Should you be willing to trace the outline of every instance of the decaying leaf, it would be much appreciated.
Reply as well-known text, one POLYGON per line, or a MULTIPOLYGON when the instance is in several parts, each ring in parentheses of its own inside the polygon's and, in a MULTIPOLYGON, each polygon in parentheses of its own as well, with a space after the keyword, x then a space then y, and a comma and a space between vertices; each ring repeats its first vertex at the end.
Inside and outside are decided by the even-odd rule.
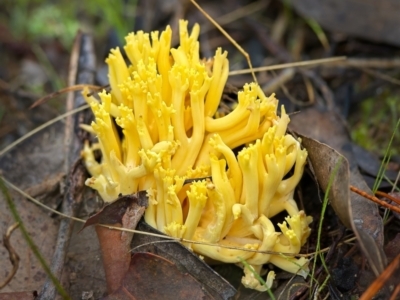
MULTIPOLYGON (((187 272, 197 280, 202 283, 204 288, 208 290, 212 297, 218 299, 229 299, 236 294, 236 290, 222 277, 217 273, 208 265, 184 246, 177 242, 147 235, 135 234, 131 244, 132 252, 150 252, 159 255, 175 264, 180 271, 187 272)), ((137 229, 143 231, 153 233, 162 234, 161 232, 151 227, 143 221, 138 224, 137 229)))
POLYGON ((377 205, 359 195, 354 193, 350 193, 349 186, 351 185, 367 193, 373 194, 363 179, 357 167, 356 161, 352 152, 351 143, 344 125, 342 121, 335 113, 311 108, 292 116, 292 129, 301 134, 303 145, 308 151, 310 160, 321 188, 325 191, 329 177, 340 157, 343 162, 342 165, 330 191, 330 202, 336 213, 342 222, 349 228, 353 229, 357 237, 361 247, 376 275, 380 274, 384 270, 386 263, 386 259, 383 249, 383 223, 377 205))
POLYGON ((139 193, 131 195, 122 196, 115 201, 110 204, 103 207, 99 212, 87 219, 82 229, 82 230, 88 226, 96 224, 114 224, 118 223, 122 224, 122 219, 127 209, 135 202, 139 204, 140 206, 147 207, 148 201, 146 197, 145 192, 139 192, 139 193))
POLYGON ((349 204, 348 200, 350 192, 348 188, 349 180, 349 173, 348 162, 342 155, 332 148, 313 139, 302 136, 302 145, 307 149, 311 163, 320 187, 325 191, 328 185, 329 179, 336 165, 339 164, 337 174, 333 181, 329 194, 330 203, 340 220, 346 227, 351 228, 351 218, 349 214, 349 204))
MULTIPOLYGON (((131 256, 130 251, 130 244, 134 233, 115 230, 97 225, 96 231, 101 247, 102 257, 107 283, 107 289, 109 293, 115 292, 120 285, 129 267, 131 256)), ((85 223, 84 227, 97 223, 109 225, 120 228, 135 229, 139 221, 142 217, 148 204, 145 193, 137 193, 137 194, 122 196, 111 204, 105 207, 98 213, 92 217, 85 223)))
POLYGON ((134 253, 127 273, 123 280, 122 286, 114 293, 104 298, 104 300, 131 299, 141 300, 164 299, 178 300, 182 299, 197 299, 199 300, 214 299, 203 287, 201 283, 199 282, 188 273, 180 270, 171 262, 157 255, 149 253, 134 253))

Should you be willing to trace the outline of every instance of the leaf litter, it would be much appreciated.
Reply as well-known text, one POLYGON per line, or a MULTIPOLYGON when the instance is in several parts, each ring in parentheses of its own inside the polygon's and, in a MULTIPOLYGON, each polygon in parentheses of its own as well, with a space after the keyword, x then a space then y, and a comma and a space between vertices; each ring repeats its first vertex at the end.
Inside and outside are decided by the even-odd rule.
MULTIPOLYGON (((303 143, 310 154, 310 159, 321 188, 326 187, 327 177, 333 169, 334 164, 341 155, 334 150, 335 149, 342 153, 348 160, 349 165, 345 165, 340 171, 340 175, 330 193, 330 200, 333 208, 341 221, 349 228, 353 226, 356 233, 358 232, 358 239, 362 246, 365 254, 374 270, 379 273, 383 270, 386 264, 383 250, 383 226, 376 205, 368 204, 365 199, 355 197, 348 191, 349 182, 363 190, 369 192, 369 188, 356 170, 349 146, 349 141, 343 127, 337 126, 339 121, 334 119, 326 128, 325 132, 314 135, 310 133, 304 133, 296 127, 295 132, 303 133, 303 143), (336 134, 331 132, 335 127, 339 127, 339 131, 344 130, 336 134), (330 144, 333 148, 328 147, 322 143, 330 144), (375 262, 373 256, 378 253, 375 262), (331 160, 325 164, 327 158, 331 160), (314 141, 308 137, 314 137, 314 141), (356 226, 353 225, 356 219, 356 226), (325 162, 322 166, 320 162, 325 162)), ((59 149, 61 146, 55 147, 54 141, 49 140, 49 134, 46 129, 43 133, 44 146, 37 151, 23 151, 22 145, 14 152, 9 152, 14 154, 13 159, 15 163, 7 167, 11 160, 8 154, 2 158, 2 168, 3 174, 7 174, 7 178, 18 185, 30 187, 26 182, 19 182, 21 177, 29 176, 29 172, 25 172, 25 166, 29 170, 39 170, 49 176, 56 174, 57 166, 61 169, 60 163, 57 159, 60 153, 49 155, 55 158, 56 162, 47 162, 44 157, 51 146, 59 149), (41 162, 39 166, 29 168, 29 162, 22 159, 15 161, 15 156, 20 156, 26 159, 32 157, 32 161, 41 162), (19 173, 14 170, 24 165, 24 169, 19 173), (45 171, 44 166, 49 169, 45 171)), ((316 127, 315 120, 313 124, 307 125, 300 123, 300 129, 323 129, 322 122, 318 122, 316 127)), ((38 171, 34 171, 32 177, 37 180, 36 185, 46 181, 46 179, 36 178, 38 171)), ((48 225, 53 223, 54 230, 56 230, 58 221, 51 220, 41 222, 48 225)), ((38 228, 32 225, 32 235, 36 235, 38 228)), ((303 112, 292 117, 292 124, 294 124, 297 116, 302 116, 303 112)), ((166 242, 159 245, 179 245, 173 242, 166 242)), ((32 149, 32 140, 27 143, 26 148, 32 149)), ((327 119, 331 117, 329 113, 318 120, 327 119)), ((42 211, 36 208, 36 215, 42 216, 42 211)), ((40 143, 38 137, 43 135, 38 134, 33 141, 40 143)), ((21 198, 22 207, 26 205, 26 200, 21 198)), ((32 217, 26 217, 30 225, 32 217)), ((88 252, 95 253, 99 250, 94 249, 88 252)), ((314 111, 309 120, 316 116, 314 111)), ((34 212, 36 206, 32 205, 32 211, 34 212)), ((150 242, 150 245, 158 245, 157 243, 150 242)), ((42 253, 46 253, 46 249, 42 249, 42 253)), ((18 209, 22 214, 24 209, 18 209)), ((75 241, 74 245, 82 242, 75 241)), ((46 238, 50 238, 47 231, 46 238)), ((158 259, 152 257, 153 261, 158 259)), ((16 249, 23 249, 22 246, 16 249)), ((90 236, 94 236, 93 231, 90 236)), ((57 132, 62 131, 58 128, 57 132)))

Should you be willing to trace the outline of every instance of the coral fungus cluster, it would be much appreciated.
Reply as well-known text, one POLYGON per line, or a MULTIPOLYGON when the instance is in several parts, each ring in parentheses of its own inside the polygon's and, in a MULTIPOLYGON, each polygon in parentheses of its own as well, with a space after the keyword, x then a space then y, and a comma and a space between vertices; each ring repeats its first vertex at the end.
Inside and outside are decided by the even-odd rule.
MULTIPOLYGON (((217 113, 228 76, 229 66, 226 52, 218 49, 211 60, 200 59, 198 38, 200 27, 196 24, 189 35, 186 21, 180 21, 180 46, 171 49, 172 32, 169 26, 159 36, 159 32, 129 34, 126 38, 125 54, 131 63, 127 65, 119 49, 112 50, 107 60, 111 93, 103 92, 99 94, 100 101, 92 96, 85 96, 95 116, 93 123, 85 127, 97 136, 98 143, 85 145, 82 154, 88 170, 92 177, 87 180, 86 184, 96 190, 105 201, 111 202, 121 194, 130 194, 146 189, 150 204, 145 213, 145 222, 169 235, 195 241, 202 241, 209 244, 185 244, 199 254, 222 262, 237 263, 244 259, 256 272, 260 272, 263 264, 271 263, 289 272, 307 275, 307 259, 268 253, 268 251, 297 254, 309 235, 311 218, 298 208, 293 198, 294 190, 302 175, 307 155, 306 150, 301 149, 299 141, 286 133, 289 118, 282 105, 280 116, 276 113, 278 102, 273 94, 267 98, 256 83, 246 84, 238 94, 238 103, 229 114, 223 115, 217 113), (277 231, 270 219, 284 210, 288 215, 277 231), (101 150, 101 162, 95 161, 94 150, 101 150), (265 251, 259 253, 245 249, 265 251), (235 155, 234 149, 241 149, 235 155)), ((248 287, 265 290, 254 277, 252 272, 246 269, 242 282, 248 287)), ((270 271, 267 282, 269 287, 274 277, 274 272, 270 271)))

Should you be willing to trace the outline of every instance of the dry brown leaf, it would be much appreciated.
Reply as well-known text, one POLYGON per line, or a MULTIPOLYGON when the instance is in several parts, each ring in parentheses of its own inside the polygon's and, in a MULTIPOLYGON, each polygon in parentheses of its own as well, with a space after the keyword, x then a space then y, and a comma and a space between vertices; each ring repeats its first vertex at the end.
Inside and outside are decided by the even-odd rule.
MULTIPOLYGON (((201 283, 215 299, 229 299, 236 294, 236 290, 222 277, 217 273, 207 264, 191 251, 181 244, 177 242, 163 239, 158 237, 139 234, 135 234, 131 245, 133 253, 142 252, 150 252, 159 255, 175 264, 179 270, 183 270, 188 273, 201 283)), ((137 230, 153 233, 162 234, 161 232, 151 227, 142 220, 137 226, 137 230)))
MULTIPOLYGON (((107 284, 107 289, 109 293, 114 292, 120 285, 129 267, 131 258, 130 249, 130 244, 134 233, 120 231, 100 226, 96 226, 96 231, 101 248, 103 265, 105 272, 107 284)), ((138 193, 136 194, 123 196, 104 208, 97 214, 89 219, 84 226, 98 223, 102 224, 111 225, 115 227, 130 229, 135 229, 139 221, 143 215, 148 204, 147 200, 144 193, 138 193)))
POLYGON ((379 275, 384 269, 386 265, 386 257, 383 251, 383 223, 377 205, 359 195, 354 193, 350 193, 349 188, 350 184, 367 193, 373 194, 363 179, 357 167, 351 147, 351 142, 348 136, 347 131, 342 120, 332 112, 319 110, 314 108, 310 108, 298 114, 292 116, 292 121, 291 128, 302 135, 303 145, 308 151, 310 160, 321 188, 325 191, 329 178, 340 157, 343 162, 335 179, 330 192, 330 202, 336 213, 340 219, 348 228, 352 228, 356 235, 362 249, 368 260, 375 275, 379 275))
POLYGON ((135 253, 132 257, 128 272, 127 272, 122 285, 116 292, 102 299, 106 300, 129 299, 144 300, 169 299, 174 300, 187 299, 200 300, 215 299, 203 288, 202 284, 189 274, 180 270, 171 262, 157 255, 149 253, 135 253))

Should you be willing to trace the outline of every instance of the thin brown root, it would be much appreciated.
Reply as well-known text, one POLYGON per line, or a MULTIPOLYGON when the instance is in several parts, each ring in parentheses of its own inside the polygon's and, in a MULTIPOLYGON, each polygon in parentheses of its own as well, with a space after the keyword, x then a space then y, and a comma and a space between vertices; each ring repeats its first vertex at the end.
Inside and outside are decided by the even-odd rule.
POLYGON ((19 267, 19 263, 20 259, 14 248, 12 246, 10 240, 11 235, 15 229, 19 227, 19 223, 15 223, 8 228, 6 234, 3 235, 3 243, 9 254, 10 261, 13 267, 13 269, 2 283, 0 283, 0 289, 4 288, 12 279, 15 275, 19 267))
POLYGON ((98 91, 103 89, 108 86, 98 86, 94 85, 78 84, 79 85, 75 85, 67 87, 52 93, 41 98, 36 101, 31 105, 29 109, 31 109, 42 104, 51 99, 65 93, 82 90, 86 87, 87 87, 93 90, 98 91))

